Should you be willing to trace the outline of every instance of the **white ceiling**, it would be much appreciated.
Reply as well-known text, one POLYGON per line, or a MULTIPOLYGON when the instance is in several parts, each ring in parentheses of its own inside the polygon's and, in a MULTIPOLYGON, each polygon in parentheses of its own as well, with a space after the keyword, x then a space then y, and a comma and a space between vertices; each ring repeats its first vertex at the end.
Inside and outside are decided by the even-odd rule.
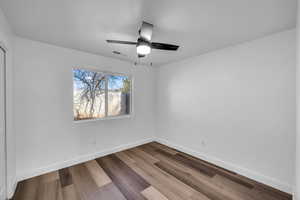
POLYGON ((144 20, 154 24, 153 41, 180 44, 180 49, 176 52, 153 50, 151 55, 141 61, 147 63, 153 62, 155 66, 193 56, 234 44, 253 39, 272 33, 296 27, 296 8, 297 0, 0 0, 0 6, 8 18, 16 34, 20 36, 61 46, 132 61, 136 61, 136 50, 134 46, 107 44, 105 39, 129 40, 136 41, 138 35, 137 31, 142 21, 144 20), (119 51, 126 55, 112 55, 113 50, 119 51))

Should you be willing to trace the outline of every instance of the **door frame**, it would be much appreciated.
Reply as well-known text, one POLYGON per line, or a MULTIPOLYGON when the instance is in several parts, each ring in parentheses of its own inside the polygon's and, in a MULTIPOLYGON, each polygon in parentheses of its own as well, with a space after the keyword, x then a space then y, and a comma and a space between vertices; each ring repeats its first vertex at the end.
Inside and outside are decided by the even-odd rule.
POLYGON ((3 87, 4 91, 3 92, 4 96, 3 100, 4 108, 4 146, 4 155, 5 163, 4 167, 5 179, 4 193, 6 200, 8 197, 8 184, 7 175, 8 177, 7 170, 7 68, 7 49, 4 44, 0 41, 0 51, 3 51, 4 55, 4 60, 3 73, 4 77, 3 75, 4 81, 3 79, 4 84, 3 87))

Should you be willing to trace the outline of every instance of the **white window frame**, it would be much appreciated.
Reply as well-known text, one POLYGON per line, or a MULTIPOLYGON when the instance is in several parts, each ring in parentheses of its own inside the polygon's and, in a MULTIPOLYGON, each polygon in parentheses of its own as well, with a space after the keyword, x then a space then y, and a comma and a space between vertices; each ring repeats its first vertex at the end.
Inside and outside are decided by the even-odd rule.
POLYGON ((72 118, 74 123, 94 122, 98 121, 102 121, 116 119, 125 119, 132 118, 134 113, 134 87, 133 88, 134 83, 134 79, 132 75, 128 73, 123 73, 115 72, 100 70, 98 68, 90 67, 73 67, 72 70, 72 89, 73 87, 72 94, 72 105, 73 103, 72 110, 72 118), (74 107, 74 95, 73 97, 74 90, 74 83, 73 70, 77 70, 76 69, 86 70, 90 71, 104 74, 106 83, 105 86, 105 117, 101 118, 92 119, 74 120, 74 115, 73 111, 74 107), (131 82, 130 87, 130 114, 128 114, 117 116, 108 116, 108 85, 107 76, 109 76, 110 75, 121 76, 125 76, 129 78, 131 82))

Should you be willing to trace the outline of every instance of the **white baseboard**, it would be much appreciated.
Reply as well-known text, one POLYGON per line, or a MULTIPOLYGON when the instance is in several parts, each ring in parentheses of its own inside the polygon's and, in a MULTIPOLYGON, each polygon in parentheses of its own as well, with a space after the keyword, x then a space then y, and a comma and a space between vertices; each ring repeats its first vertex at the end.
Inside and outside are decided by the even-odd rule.
POLYGON ((8 199, 12 199, 16 190, 18 182, 16 179, 15 179, 12 184, 8 186, 8 199))
POLYGON ((150 138, 148 139, 147 139, 128 144, 122 145, 109 149, 104 150, 100 152, 98 152, 91 154, 80 156, 76 158, 65 161, 52 164, 51 165, 36 169, 30 171, 25 173, 21 174, 18 175, 18 181, 20 181, 37 176, 54 171, 64 168, 68 167, 85 162, 91 160, 108 155, 114 153, 128 149, 144 144, 154 141, 154 138, 150 138))
POLYGON ((168 146, 183 152, 189 154, 206 161, 212 163, 216 165, 224 168, 228 170, 232 171, 249 178, 261 183, 265 184, 290 194, 292 194, 293 188, 293 186, 287 183, 279 181, 279 180, 272 178, 242 167, 236 165, 208 155, 206 155, 200 152, 197 152, 191 149, 173 143, 167 140, 158 138, 160 139, 156 139, 156 141, 160 143, 168 146))
POLYGON ((0 198, 1 200, 6 198, 5 195, 5 193, 4 188, 0 188, 0 198))
POLYGON ((18 178, 14 186, 11 186, 11 190, 9 190, 9 197, 10 199, 13 195, 17 185, 17 181, 20 181, 37 176, 67 167, 68 167, 97 158, 114 153, 135 147, 144 144, 154 141, 158 142, 181 151, 199 158, 216 165, 237 173, 244 176, 273 187, 280 190, 288 193, 292 193, 292 187, 289 183, 285 183, 275 179, 250 170, 222 160, 217 158, 215 158, 179 145, 173 143, 164 139, 158 139, 150 138, 144 140, 124 145, 119 146, 114 148, 103 150, 103 151, 78 157, 74 159, 72 159, 65 161, 56 163, 51 165, 36 169, 26 173, 18 175, 18 178))

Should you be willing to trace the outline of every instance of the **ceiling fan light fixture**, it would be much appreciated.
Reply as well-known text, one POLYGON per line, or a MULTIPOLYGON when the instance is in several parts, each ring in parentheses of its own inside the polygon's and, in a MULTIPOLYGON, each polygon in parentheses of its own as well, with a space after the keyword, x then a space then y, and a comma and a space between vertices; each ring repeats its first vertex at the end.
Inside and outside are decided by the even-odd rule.
POLYGON ((147 55, 151 53, 151 48, 149 43, 145 42, 139 42, 137 46, 137 54, 142 55, 147 55))

